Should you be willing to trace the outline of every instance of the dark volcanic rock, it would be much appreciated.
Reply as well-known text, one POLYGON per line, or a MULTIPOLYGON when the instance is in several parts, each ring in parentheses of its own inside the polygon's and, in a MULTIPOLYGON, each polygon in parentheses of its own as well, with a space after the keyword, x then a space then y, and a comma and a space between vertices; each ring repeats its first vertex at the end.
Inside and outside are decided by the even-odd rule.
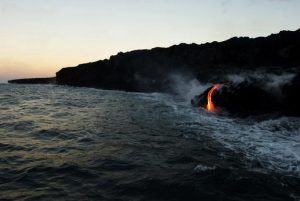
MULTIPOLYGON (((208 100, 207 99, 209 91, 214 87, 212 86, 210 87, 201 94, 196 96, 191 100, 191 104, 195 107, 201 107, 205 108, 207 104, 208 100)), ((214 93, 212 98, 214 99, 212 100, 215 100, 214 95, 215 97, 215 93, 214 93)))
POLYGON ((108 60, 103 60, 91 63, 83 64, 75 67, 64 68, 56 73, 57 83, 76 86, 96 87, 106 89, 114 89, 132 91, 168 91, 170 83, 169 75, 173 73, 183 73, 192 75, 203 82, 209 82, 219 80, 225 73, 240 72, 245 70, 270 69, 276 67, 283 71, 290 68, 300 66, 300 30, 295 31, 283 31, 278 34, 273 34, 267 37, 263 37, 251 39, 246 37, 240 38, 233 38, 223 42, 213 42, 200 45, 194 44, 183 44, 177 45, 167 48, 156 48, 149 50, 140 50, 124 53, 120 53, 112 57, 108 60))
POLYGON ((300 74, 298 74, 293 80, 292 82, 284 86, 282 90, 285 96, 283 103, 283 107, 288 115, 299 116, 300 116, 300 93, 299 95, 300 89, 300 74))
MULTIPOLYGON (((285 115, 296 116, 300 116, 300 98, 299 94, 300 84, 300 73, 291 82, 286 83, 282 86, 280 88, 281 93, 275 92, 269 88, 267 86, 264 80, 246 80, 242 82, 238 83, 230 83, 222 85, 222 87, 218 88, 212 95, 212 100, 214 104, 220 111, 224 111, 228 112, 232 115, 244 117, 252 115, 269 114, 285 115)), ((195 97, 191 102, 193 106, 201 107, 205 107, 207 103, 207 97, 209 90, 213 87, 210 87, 204 92, 200 95, 195 97)))
POLYGON ((248 81, 243 82, 235 85, 236 84, 229 85, 225 85, 219 90, 214 94, 213 98, 215 105, 224 108, 232 113, 237 114, 241 116, 248 115, 252 115, 270 113, 275 111, 278 112, 280 107, 280 98, 263 88, 263 85, 256 83, 252 83, 248 81))
POLYGON ((55 84, 56 82, 56 78, 54 77, 50 78, 33 78, 23 79, 9 80, 8 83, 25 84, 55 84))

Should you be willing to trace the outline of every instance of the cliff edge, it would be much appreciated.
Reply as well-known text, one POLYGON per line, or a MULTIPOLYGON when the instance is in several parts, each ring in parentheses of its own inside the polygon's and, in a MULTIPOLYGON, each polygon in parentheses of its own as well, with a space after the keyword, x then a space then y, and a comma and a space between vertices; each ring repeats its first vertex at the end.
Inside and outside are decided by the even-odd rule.
POLYGON ((244 37, 235 37, 222 42, 217 42, 207 43, 199 45, 195 44, 183 44, 172 46, 168 48, 156 48, 149 50, 139 50, 123 53, 119 53, 107 59, 85 64, 81 64, 75 67, 64 68, 56 73, 56 80, 57 84, 76 86, 93 87, 105 89, 110 89, 147 92, 152 91, 168 91, 171 83, 170 74, 179 73, 189 75, 203 82, 209 82, 221 80, 222 76, 228 73, 239 72, 250 70, 264 69, 272 71, 283 71, 300 67, 300 29, 296 31, 282 31, 277 34, 273 34, 267 37, 252 38, 244 37))

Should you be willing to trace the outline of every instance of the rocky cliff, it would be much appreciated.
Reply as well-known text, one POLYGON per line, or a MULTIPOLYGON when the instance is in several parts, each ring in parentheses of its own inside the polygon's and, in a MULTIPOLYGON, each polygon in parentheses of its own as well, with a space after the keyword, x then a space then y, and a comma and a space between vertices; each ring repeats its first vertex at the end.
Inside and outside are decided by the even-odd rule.
POLYGON ((285 71, 294 68, 298 69, 300 65, 300 29, 296 31, 283 31, 277 34, 273 34, 267 37, 252 38, 244 37, 239 38, 235 37, 223 42, 215 42, 198 45, 196 44, 183 44, 172 46, 168 48, 156 48, 149 50, 138 50, 125 53, 120 53, 107 59, 91 63, 81 64, 75 67, 64 68, 56 73, 56 78, 57 84, 103 88, 104 89, 114 89, 130 91, 168 91, 171 83, 169 74, 176 73, 180 73, 192 76, 203 82, 209 82, 222 80, 224 75, 228 73, 239 72, 249 70, 266 69, 272 71, 285 71))

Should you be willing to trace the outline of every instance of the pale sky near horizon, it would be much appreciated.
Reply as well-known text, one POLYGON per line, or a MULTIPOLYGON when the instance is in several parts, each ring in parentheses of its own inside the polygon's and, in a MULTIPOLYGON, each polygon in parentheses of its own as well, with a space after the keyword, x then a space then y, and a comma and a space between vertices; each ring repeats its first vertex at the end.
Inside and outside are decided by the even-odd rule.
POLYGON ((82 63, 90 62, 106 58, 121 51, 125 52, 136 49, 147 49, 155 47, 166 47, 181 43, 201 43, 213 41, 222 41, 234 36, 248 36, 253 37, 264 36, 284 30, 295 30, 300 28, 300 0, 108 0, 0 0, 0 82, 4 82, 9 79, 27 77, 43 77, 54 76, 56 71, 63 67, 72 66, 82 63))

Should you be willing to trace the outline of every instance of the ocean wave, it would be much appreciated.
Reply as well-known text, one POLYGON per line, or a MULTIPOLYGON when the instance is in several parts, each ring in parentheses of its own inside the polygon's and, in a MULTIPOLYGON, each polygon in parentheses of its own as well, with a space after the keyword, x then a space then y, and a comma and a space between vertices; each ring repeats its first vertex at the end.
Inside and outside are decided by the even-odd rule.
POLYGON ((180 94, 174 95, 158 93, 133 93, 61 86, 0 85, 0 97, 9 98, 1 101, 8 109, 0 110, 0 133, 1 137, 0 150, 0 199, 13 200, 179 200, 215 200, 220 198, 242 200, 264 199, 293 200, 299 196, 299 123, 299 119, 287 117, 265 120, 231 118, 208 113, 204 109, 194 108, 180 94))

